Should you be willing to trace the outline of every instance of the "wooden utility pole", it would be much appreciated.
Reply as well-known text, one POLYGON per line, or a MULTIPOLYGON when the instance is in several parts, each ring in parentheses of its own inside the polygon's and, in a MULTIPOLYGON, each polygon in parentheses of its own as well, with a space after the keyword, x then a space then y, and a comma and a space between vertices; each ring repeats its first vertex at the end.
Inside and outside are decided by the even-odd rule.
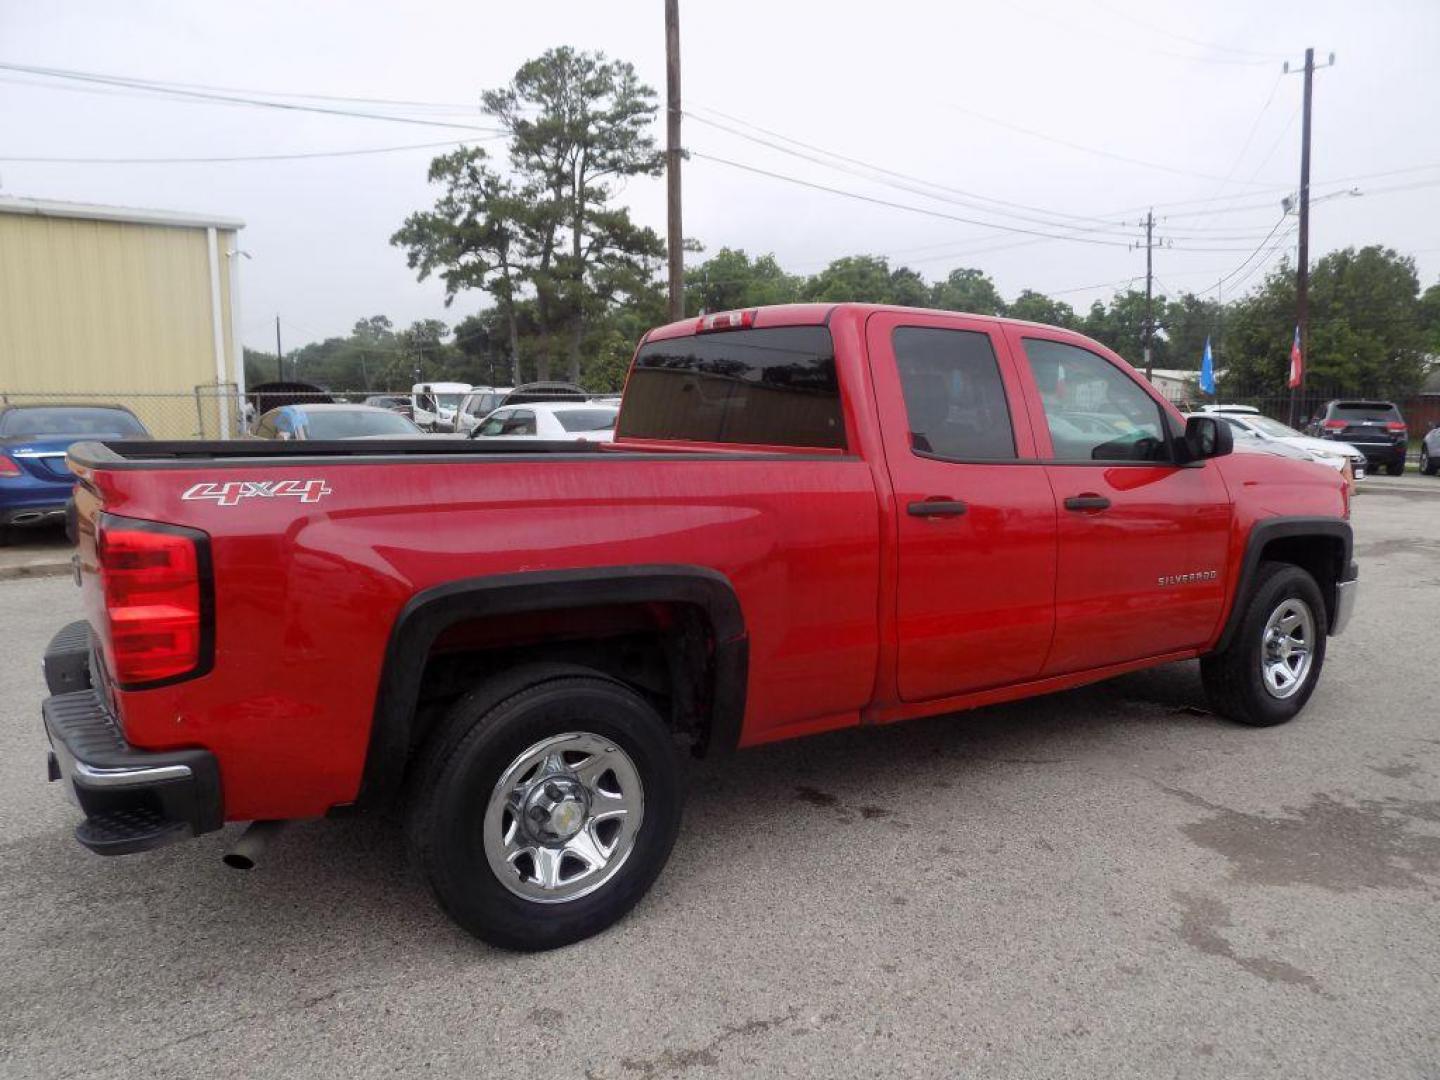
POLYGON ((1146 224, 1146 295, 1145 324, 1143 330, 1143 354, 1146 379, 1153 384, 1152 340, 1153 336, 1153 263, 1152 259, 1153 239, 1153 210, 1147 212, 1146 224))
MULTIPOLYGON (((1309 305, 1308 301, 1309 267, 1308 261, 1312 99, 1313 75, 1316 68, 1313 48, 1306 48, 1304 65, 1301 162, 1297 267, 1297 323, 1302 363, 1299 386, 1291 389, 1290 413, 1289 420, 1292 427, 1297 424, 1299 405, 1304 393, 1306 378, 1310 360, 1308 327, 1309 305)), ((1334 53, 1322 67, 1334 65, 1334 53)), ((1283 71, 1289 74, 1290 66, 1287 62, 1283 71)))
POLYGON ((277 315, 275 319, 275 324, 277 355, 277 381, 284 381, 283 356, 283 351, 281 345, 281 338, 280 317, 277 315))
POLYGON ((666 73, 667 95, 667 142, 666 146, 667 180, 668 285, 670 317, 674 321, 684 318, 683 276, 683 238, 681 204, 681 88, 678 0, 665 0, 666 73))

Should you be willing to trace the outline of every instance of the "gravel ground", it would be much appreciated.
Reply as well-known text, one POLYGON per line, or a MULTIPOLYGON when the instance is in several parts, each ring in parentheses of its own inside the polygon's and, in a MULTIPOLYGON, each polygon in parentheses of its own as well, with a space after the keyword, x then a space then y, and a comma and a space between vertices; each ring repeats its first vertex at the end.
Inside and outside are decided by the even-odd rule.
POLYGON ((1440 488, 1370 482, 1354 510, 1363 594, 1349 634, 1333 642, 1320 689, 1299 721, 1265 732, 1232 727, 1205 714, 1196 664, 1177 665, 1061 695, 951 718, 819 737, 694 766, 686 825, 667 872, 634 914, 611 932, 566 950, 531 957, 496 952, 460 934, 438 913, 408 867, 393 823, 330 820, 294 826, 250 875, 224 869, 219 858, 236 829, 130 859, 97 859, 70 840, 76 813, 44 779, 38 659, 49 634, 77 614, 77 595, 66 579, 0 581, 6 647, 0 683, 0 1068, 4 1077, 346 1077, 435 1075, 612 1078, 802 1076, 1440 1077, 1440 671, 1431 652, 1440 579, 1440 488))

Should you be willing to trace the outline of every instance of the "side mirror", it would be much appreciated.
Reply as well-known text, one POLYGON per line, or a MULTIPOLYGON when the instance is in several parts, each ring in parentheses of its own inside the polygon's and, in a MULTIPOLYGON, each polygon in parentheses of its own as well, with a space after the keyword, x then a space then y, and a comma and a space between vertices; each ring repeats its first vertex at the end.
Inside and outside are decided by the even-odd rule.
POLYGON ((1229 424, 1215 417, 1195 416, 1188 419, 1183 440, 1184 447, 1188 461, 1197 461, 1232 454, 1235 436, 1229 424))

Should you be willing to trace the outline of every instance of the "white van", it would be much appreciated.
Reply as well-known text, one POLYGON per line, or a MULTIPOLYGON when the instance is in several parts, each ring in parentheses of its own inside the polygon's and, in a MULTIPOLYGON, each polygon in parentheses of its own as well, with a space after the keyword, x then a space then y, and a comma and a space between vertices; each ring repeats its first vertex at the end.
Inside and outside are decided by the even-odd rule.
POLYGON ((432 432, 453 430, 456 412, 464 395, 472 390, 471 384, 455 382, 416 383, 412 387, 412 419, 423 430, 432 432))

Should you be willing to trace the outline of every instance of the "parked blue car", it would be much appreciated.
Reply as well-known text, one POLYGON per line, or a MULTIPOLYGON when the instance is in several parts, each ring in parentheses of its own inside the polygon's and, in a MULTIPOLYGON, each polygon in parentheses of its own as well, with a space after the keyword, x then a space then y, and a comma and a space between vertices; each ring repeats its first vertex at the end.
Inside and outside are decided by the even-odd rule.
POLYGON ((149 432, 130 410, 120 405, 97 404, 40 404, 32 405, 0 405, 0 544, 9 540, 13 529, 62 522, 74 482, 64 455, 73 443, 97 439, 150 438, 149 432))

